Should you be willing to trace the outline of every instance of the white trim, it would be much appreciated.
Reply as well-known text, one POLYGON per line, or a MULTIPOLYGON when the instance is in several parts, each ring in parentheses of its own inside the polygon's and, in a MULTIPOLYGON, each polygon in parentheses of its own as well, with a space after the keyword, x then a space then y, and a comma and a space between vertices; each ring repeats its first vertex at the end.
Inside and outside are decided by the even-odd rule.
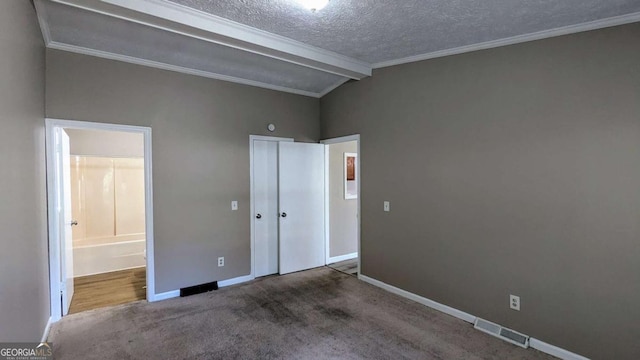
POLYGON ((360 276, 362 271, 361 264, 362 257, 361 242, 361 197, 361 164, 361 149, 360 134, 352 135, 357 138, 357 151, 360 160, 356 162, 357 174, 359 174, 357 181, 358 196, 357 201, 357 244, 358 258, 357 271, 358 277, 360 276))
POLYGON ((381 288, 390 292, 419 303, 470 323, 474 323, 476 318, 475 316, 448 306, 404 290, 385 283, 367 276, 360 274, 358 278, 368 283, 381 288))
POLYGON ((529 346, 547 354, 566 360, 589 360, 589 358, 580 355, 561 348, 547 343, 540 340, 533 338, 529 338, 529 346))
POLYGON ((615 26, 636 22, 640 21, 640 12, 628 14, 577 24, 526 34, 474 44, 412 56, 375 63, 371 66, 375 69, 392 66, 447 56, 482 50, 538 40, 565 35, 615 26))
POLYGON ((322 91, 317 93, 277 86, 238 78, 139 59, 125 60, 126 56, 107 53, 110 57, 94 54, 99 51, 58 43, 51 41, 44 8, 40 4, 41 0, 35 0, 39 20, 45 43, 48 47, 118 60, 227 81, 319 98, 329 93, 344 83, 350 78, 358 80, 372 75, 372 69, 380 68, 520 43, 603 28, 631 23, 640 21, 640 12, 628 14, 526 34, 422 54, 370 64, 343 55, 245 25, 182 5, 163 0, 105 0, 98 2, 87 0, 52 0, 59 3, 106 15, 210 42, 235 48, 345 77, 322 91), (154 23, 148 18, 136 18, 129 12, 117 13, 113 6, 157 17, 165 22, 154 23), (54 42, 56 47, 51 46, 54 42))
POLYGON ((153 206, 152 155, 152 129, 148 127, 66 120, 46 118, 45 123, 46 132, 45 137, 47 174, 48 212, 49 253, 50 289, 50 302, 52 323, 58 321, 62 316, 61 309, 60 284, 60 246, 58 213, 55 208, 57 201, 55 187, 55 168, 54 133, 56 128, 66 128, 92 130, 102 130, 139 133, 143 134, 144 144, 145 202, 146 275, 146 295, 149 302, 156 301, 155 284, 153 206))
POLYGON ((312 92, 269 84, 261 82, 230 76, 168 64, 134 57, 77 46, 60 43, 52 40, 48 45, 49 48, 71 52, 134 64, 171 71, 198 76, 245 85, 253 86, 272 90, 290 93, 317 98, 319 98, 321 94, 312 92))
POLYGON ((160 301, 178 297, 180 296, 180 290, 174 290, 170 291, 161 293, 155 295, 155 300, 153 301, 160 301))
MULTIPOLYGON (((218 281, 218 287, 225 287, 246 282, 253 280, 255 278, 251 275, 244 276, 218 281)), ((180 297, 180 290, 173 290, 171 291, 164 292, 155 295, 155 301, 160 301, 180 297)))
POLYGON ((254 218, 255 210, 254 197, 255 193, 254 188, 254 161, 253 156, 254 144, 254 140, 285 142, 294 142, 293 138, 276 137, 270 136, 250 135, 249 138, 250 166, 250 240, 251 262, 251 272, 249 276, 253 279, 255 278, 255 229, 254 218))
POLYGON ((52 323, 52 317, 49 317, 49 318, 46 325, 45 326, 42 337, 40 342, 46 342, 49 334, 52 323))
POLYGON ((91 0, 52 0, 59 3, 160 29, 265 56, 338 75, 356 79, 360 79, 371 75, 371 64, 347 56, 313 46, 285 37, 261 30, 186 6, 163 0, 103 0, 99 2, 91 0))
POLYGON ((323 144, 327 145, 341 143, 353 141, 358 141, 359 143, 360 138, 360 134, 353 134, 355 135, 351 135, 333 138, 321 140, 320 143, 323 144))
POLYGON ((48 24, 46 20, 47 15, 46 14, 46 7, 41 5, 41 1, 34 1, 34 4, 39 25, 42 33, 45 46, 48 46, 51 41, 51 36, 48 24))
POLYGON ((247 275, 230 279, 218 281, 218 286, 221 287, 225 287, 238 284, 243 283, 250 281, 254 279, 254 277, 250 274, 251 275, 247 275))
POLYGON ((350 78, 342 78, 337 81, 337 82, 330 86, 325 89, 319 93, 319 97, 321 98, 350 80, 350 78))
POLYGON ((60 281, 61 277, 60 260, 60 240, 58 235, 55 235, 56 241, 52 241, 53 234, 59 234, 59 222, 58 213, 56 209, 56 198, 55 194, 56 184, 54 173, 56 168, 55 163, 55 128, 45 120, 45 134, 47 194, 48 226, 49 266, 50 296, 50 312, 53 323, 62 317, 62 313, 61 309, 62 305, 60 281))
MULTIPOLYGON (((436 310, 455 317, 464 321, 474 324, 476 320, 476 316, 470 314, 407 291, 393 286, 359 273, 358 278, 365 282, 378 287, 395 294, 426 306, 436 310)), ((550 344, 546 343, 534 338, 529 338, 529 346, 545 353, 567 360, 589 360, 588 358, 550 344)))
POLYGON ((330 264, 330 211, 330 175, 329 177, 330 169, 330 147, 324 144, 325 160, 324 179, 325 183, 324 202, 325 200, 324 212, 325 224, 324 228, 325 252, 325 265, 330 264))
POLYGON ((343 261, 354 259, 358 257, 358 252, 353 252, 353 253, 332 257, 328 257, 327 260, 327 264, 331 264, 343 261))

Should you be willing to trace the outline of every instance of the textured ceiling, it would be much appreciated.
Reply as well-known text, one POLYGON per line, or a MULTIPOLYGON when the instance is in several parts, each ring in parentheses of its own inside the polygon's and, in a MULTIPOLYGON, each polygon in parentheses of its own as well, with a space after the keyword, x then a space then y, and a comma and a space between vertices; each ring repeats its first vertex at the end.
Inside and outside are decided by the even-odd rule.
POLYGON ((314 13, 301 6, 296 0, 170 0, 170 1, 325 49, 371 63, 377 63, 422 54, 552 29, 640 11, 640 0, 415 0, 397 0, 385 1, 363 0, 331 0, 325 8, 314 13))
POLYGON ((124 20, 56 3, 46 2, 46 20, 52 41, 63 44, 172 65, 194 70, 272 85, 314 94, 319 94, 345 79, 339 76, 267 57, 189 37, 124 20))
MULTIPOLYGON (((371 67, 386 66, 428 57, 431 53, 586 23, 623 15, 633 15, 617 19, 616 23, 640 20, 640 0, 373 0, 331 0, 325 8, 315 12, 310 11, 295 0, 35 0, 47 46, 252 85, 317 97, 323 95, 350 78, 358 79, 371 73, 371 67), (206 13, 212 14, 230 21, 207 17, 206 13), (254 29, 278 35, 274 36, 254 29)), ((587 27, 592 28, 613 23, 608 21, 587 27)), ((585 30, 583 26, 566 32, 585 30)))

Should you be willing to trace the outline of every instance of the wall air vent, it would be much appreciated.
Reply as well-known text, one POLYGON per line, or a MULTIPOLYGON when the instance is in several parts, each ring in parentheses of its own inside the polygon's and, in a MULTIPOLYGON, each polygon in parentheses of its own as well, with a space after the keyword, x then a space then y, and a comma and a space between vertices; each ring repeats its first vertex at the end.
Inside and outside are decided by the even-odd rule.
POLYGON ((504 340, 518 346, 525 348, 529 348, 529 336, 522 334, 510 329, 502 327, 500 325, 478 318, 477 317, 473 327, 476 329, 486 333, 504 340))

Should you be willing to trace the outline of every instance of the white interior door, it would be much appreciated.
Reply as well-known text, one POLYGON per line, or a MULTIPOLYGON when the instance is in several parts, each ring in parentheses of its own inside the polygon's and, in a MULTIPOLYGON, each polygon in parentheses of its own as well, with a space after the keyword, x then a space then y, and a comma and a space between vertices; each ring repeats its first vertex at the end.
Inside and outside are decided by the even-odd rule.
POLYGON ((307 269, 324 265, 325 256, 324 229, 324 145, 307 143, 279 143, 279 205, 280 215, 279 219, 280 239, 280 274, 284 274, 307 269))
POLYGON ((59 205, 58 208, 59 218, 61 262, 61 277, 62 315, 68 314, 74 291, 73 263, 72 224, 71 175, 71 169, 69 137, 63 129, 58 128, 56 133, 57 141, 56 154, 58 186, 59 191, 58 198, 59 205))
POLYGON ((255 276, 259 277, 278 273, 278 148, 278 142, 272 141, 254 140, 253 147, 253 154, 254 164, 253 168, 254 196, 254 218, 255 264, 255 276))

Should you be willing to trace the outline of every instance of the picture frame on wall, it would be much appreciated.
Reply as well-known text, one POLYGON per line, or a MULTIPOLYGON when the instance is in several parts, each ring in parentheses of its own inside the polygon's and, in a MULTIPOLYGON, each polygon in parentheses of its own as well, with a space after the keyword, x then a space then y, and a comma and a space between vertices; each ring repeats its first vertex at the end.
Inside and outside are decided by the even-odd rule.
POLYGON ((357 199, 358 194, 357 183, 357 153, 344 153, 344 199, 357 199))

